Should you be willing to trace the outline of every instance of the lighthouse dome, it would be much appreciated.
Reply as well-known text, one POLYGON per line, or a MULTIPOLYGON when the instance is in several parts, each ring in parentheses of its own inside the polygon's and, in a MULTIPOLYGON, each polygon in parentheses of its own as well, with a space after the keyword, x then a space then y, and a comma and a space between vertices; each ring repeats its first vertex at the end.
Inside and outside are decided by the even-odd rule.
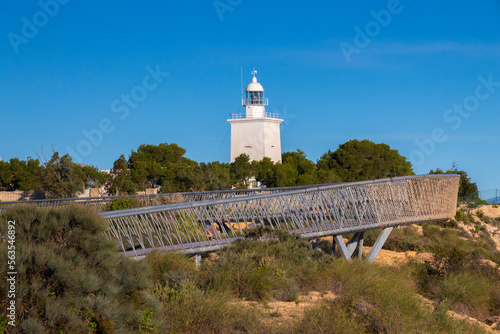
POLYGON ((261 84, 257 82, 257 78, 253 76, 252 81, 250 84, 249 83, 246 89, 246 92, 264 92, 264 90, 261 84))

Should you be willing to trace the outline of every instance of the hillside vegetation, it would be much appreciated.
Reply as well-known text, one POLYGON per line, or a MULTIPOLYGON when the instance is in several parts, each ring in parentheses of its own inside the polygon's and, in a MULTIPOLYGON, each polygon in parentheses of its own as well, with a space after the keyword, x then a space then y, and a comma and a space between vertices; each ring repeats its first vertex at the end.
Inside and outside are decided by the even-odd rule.
POLYGON ((266 157, 259 161, 250 161, 249 156, 245 154, 240 155, 231 163, 215 161, 211 162, 198 162, 186 157, 186 150, 174 143, 162 143, 158 145, 141 145, 126 158, 123 154, 115 161, 109 173, 99 171, 96 166, 81 165, 73 161, 71 156, 67 154, 61 157, 55 151, 50 159, 33 159, 29 158, 25 161, 13 157, 9 162, 0 160, 0 191, 29 190, 38 190, 44 193, 47 198, 63 198, 74 197, 88 187, 104 187, 109 195, 130 195, 152 187, 163 193, 233 189, 233 185, 239 188, 247 188, 250 184, 252 177, 269 187, 293 186, 366 180, 414 174, 410 163, 394 149, 383 143, 377 144, 368 140, 351 140, 339 146, 336 151, 327 151, 316 163, 308 159, 302 150, 282 153, 282 163, 275 163, 266 157))
MULTIPOLYGON (((17 316, 16 327, 7 326, 6 314, 0 315, 0 328, 9 333, 294 333, 483 333, 488 331, 486 324, 495 326, 500 315, 499 256, 496 241, 500 219, 475 212, 458 212, 456 218, 442 225, 409 226, 395 230, 385 247, 387 251, 412 251, 432 253, 425 262, 410 259, 388 265, 355 260, 350 263, 330 253, 332 248, 328 240, 321 241, 322 252, 313 249, 308 241, 280 231, 259 231, 215 254, 205 255, 200 269, 196 270, 192 258, 176 253, 150 253, 144 261, 129 260, 119 255, 117 247, 103 237, 106 222, 88 208, 74 207, 44 209, 19 206, 1 213, 2 250, 7 248, 7 220, 16 220, 17 316), (475 318, 481 322, 459 319, 459 314, 475 318)), ((368 234, 365 241, 369 245, 376 235, 368 234)), ((0 308, 6 311, 6 298, 0 300, 0 308)), ((7 263, 6 252, 2 252, 0 262, 7 263)), ((2 285, 0 293, 6 297, 6 285, 2 285)), ((1 279, 5 282, 6 270, 2 270, 1 279)))

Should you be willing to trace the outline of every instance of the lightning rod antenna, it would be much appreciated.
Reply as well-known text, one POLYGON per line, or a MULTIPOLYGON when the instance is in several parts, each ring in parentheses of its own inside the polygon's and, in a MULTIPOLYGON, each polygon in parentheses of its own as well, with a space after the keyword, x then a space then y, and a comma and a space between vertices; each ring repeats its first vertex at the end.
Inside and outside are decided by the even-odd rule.
POLYGON ((244 97, 243 94, 243 79, 242 70, 242 66, 240 67, 241 71, 241 96, 242 102, 244 97))

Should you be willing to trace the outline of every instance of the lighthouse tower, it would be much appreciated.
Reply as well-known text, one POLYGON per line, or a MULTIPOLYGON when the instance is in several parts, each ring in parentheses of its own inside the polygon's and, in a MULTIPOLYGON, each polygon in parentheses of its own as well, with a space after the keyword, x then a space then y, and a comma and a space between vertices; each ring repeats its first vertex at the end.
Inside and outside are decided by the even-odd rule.
POLYGON ((245 95, 242 99, 242 105, 246 107, 246 113, 240 114, 232 114, 228 121, 231 125, 231 162, 234 162, 235 158, 244 153, 250 156, 250 161, 256 160, 259 161, 266 157, 270 158, 274 162, 282 162, 281 153, 280 124, 284 121, 278 118, 278 113, 266 113, 265 108, 268 104, 268 100, 264 95, 264 90, 261 84, 258 82, 256 77, 257 71, 252 71, 253 77, 252 81, 246 88, 245 95))

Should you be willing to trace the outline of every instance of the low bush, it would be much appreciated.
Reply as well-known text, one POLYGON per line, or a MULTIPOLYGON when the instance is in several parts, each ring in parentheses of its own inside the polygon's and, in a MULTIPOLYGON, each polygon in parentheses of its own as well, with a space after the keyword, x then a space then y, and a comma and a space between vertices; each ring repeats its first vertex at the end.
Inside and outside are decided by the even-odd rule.
POLYGON ((263 316, 256 310, 249 309, 244 310, 242 305, 232 304, 230 295, 202 289, 190 280, 185 280, 180 282, 178 286, 174 288, 157 284, 153 291, 154 295, 159 298, 162 304, 162 310, 158 315, 164 320, 160 327, 160 333, 227 333, 240 331, 241 332, 253 331, 258 327, 263 316))
POLYGON ((386 267, 375 265, 371 265, 363 261, 354 261, 350 263, 339 259, 334 261, 332 266, 324 269, 322 276, 335 282, 335 292, 338 296, 335 300, 321 303, 306 311, 303 318, 286 328, 281 332, 300 333, 411 333, 419 332, 432 333, 454 332, 483 333, 481 329, 466 323, 452 320, 439 307, 434 311, 421 305, 414 279, 412 266, 392 267, 386 267))
MULTIPOLYGON (((423 252, 428 251, 431 245, 428 239, 423 237, 423 236, 414 225, 410 225, 399 228, 393 230, 383 247, 383 249, 400 252, 411 251, 423 252)), ((364 242, 366 246, 372 246, 377 238, 380 232, 379 230, 365 232, 364 242)))
POLYGON ((276 233, 262 232, 251 233, 251 237, 257 236, 261 233, 267 233, 266 240, 259 241, 251 240, 240 240, 219 252, 220 258, 216 262, 209 265, 203 273, 207 284, 217 290, 229 292, 241 298, 252 300, 268 300, 272 298, 285 301, 294 301, 303 289, 314 284, 314 273, 320 264, 330 261, 332 258, 321 252, 313 251, 310 243, 296 235, 291 235, 281 231, 276 231, 276 233))
POLYGON ((488 234, 481 231, 485 228, 479 226, 480 238, 470 240, 464 237, 464 232, 456 229, 444 229, 431 224, 424 224, 423 229, 424 237, 428 240, 429 246, 427 250, 429 252, 445 255, 449 253, 451 250, 456 249, 464 253, 477 252, 483 258, 495 261, 494 250, 495 252, 495 245, 488 234))
POLYGON ((159 326, 159 332, 206 333, 236 333, 240 332, 267 333, 395 333, 420 332, 434 333, 451 332, 483 333, 480 329, 467 323, 450 319, 441 307, 433 311, 422 306, 418 297, 415 270, 411 265, 399 267, 384 267, 357 260, 350 262, 314 250, 307 241, 282 232, 274 233, 268 230, 261 230, 251 234, 253 239, 241 240, 219 252, 217 258, 203 261, 200 270, 195 270, 193 260, 184 256, 170 253, 165 254, 151 253, 146 260, 156 283, 152 293, 161 301, 162 309, 157 315, 165 320, 159 326), (304 316, 294 320, 282 321, 283 310, 271 309, 265 311, 241 300, 251 300, 264 303, 276 300, 301 302, 296 298, 301 294, 310 291, 330 291, 338 296, 334 301, 321 302, 306 311, 304 316))
POLYGON ((283 333, 303 333, 307 334, 326 333, 331 333, 356 334, 366 332, 365 327, 360 323, 359 323, 354 314, 354 310, 349 309, 349 305, 345 305, 340 301, 326 302, 321 303, 306 311, 303 318, 295 324, 290 324, 279 331, 283 333))
POLYGON ((467 252, 454 248, 450 251, 445 253, 438 253, 434 256, 433 260, 417 266, 417 279, 421 292, 429 298, 439 300, 449 305, 453 310, 466 315, 481 319, 500 313, 500 286, 497 284, 500 279, 500 275, 497 269, 481 262, 481 255, 477 252, 467 252))
MULTIPOLYGON (((206 283, 205 273, 208 268, 212 268, 206 260, 202 270, 196 270, 193 259, 181 254, 172 252, 164 253, 149 253, 145 261, 150 268, 154 286, 152 290, 153 295, 160 300, 162 306, 161 311, 156 314, 155 322, 159 324, 157 329, 161 333, 222 333, 245 332, 266 332, 260 329, 261 323, 265 315, 256 309, 249 308, 245 309, 242 305, 233 302, 234 296, 226 291, 215 289, 206 283)), ((236 270, 236 266, 231 269, 236 270)))
POLYGON ((461 221, 465 224, 467 225, 474 222, 474 220, 470 211, 469 211, 466 213, 462 211, 457 211, 455 217, 456 221, 461 221))
MULTIPOLYGON (((7 248, 7 221, 15 221, 15 264, 17 272, 16 291, 16 315, 19 323, 10 332, 55 333, 63 332, 68 333, 91 332, 107 333, 120 332, 137 332, 142 320, 142 312, 149 308, 158 309, 159 305, 146 293, 150 283, 145 264, 118 256, 118 246, 104 237, 107 222, 87 207, 75 206, 56 208, 38 208, 31 206, 16 206, 1 212, 0 229, 2 248, 7 248)), ((8 300, 2 297, 0 304, 1 310, 6 310, 8 300)), ((7 263, 7 252, 1 252, 0 259, 1 263, 7 263)), ((6 285, 1 285, 0 292, 3 296, 7 296, 6 285)), ((5 282, 6 270, 0 273, 0 279, 5 282)))
POLYGON ((481 216, 481 219, 485 224, 492 225, 495 223, 493 222, 494 220, 487 216, 483 216, 482 218, 481 216))
MULTIPOLYGON (((414 227, 396 229, 390 247, 405 249, 434 249, 439 254, 433 261, 423 264, 412 263, 398 267, 385 267, 356 260, 349 262, 336 258, 330 254, 314 250, 308 241, 282 231, 256 229, 240 240, 220 251, 217 256, 205 257, 200 269, 196 269, 192 258, 175 253, 150 253, 144 261, 132 261, 117 255, 118 246, 102 237, 107 223, 94 212, 82 207, 69 207, 57 209, 38 209, 30 207, 16 207, 3 212, 0 227, 2 246, 6 246, 7 220, 16 220, 16 238, 19 303, 17 309, 19 322, 12 332, 116 333, 306 333, 327 332, 340 333, 481 332, 478 327, 448 318, 445 307, 437 307, 433 310, 421 305, 418 292, 467 314, 482 317, 498 314, 500 306, 499 272, 478 261, 492 246, 485 241, 471 244, 461 238, 459 231, 423 224, 423 235, 414 227), (337 299, 321 302, 306 311, 304 317, 282 321, 282 310, 265 310, 251 305, 248 300, 264 303, 277 300, 300 302, 299 296, 310 291, 333 292, 337 299), (448 247, 456 247, 452 253, 448 247)), ((330 242, 320 242, 323 248, 333 250, 330 242)), ((0 328, 6 324, 6 315, 0 315, 0 328)), ((1 300, 0 305, 5 311, 7 301, 1 300)), ((8 261, 2 251, 0 261, 8 261)), ((0 292, 6 294, 5 287, 0 292)))
POLYGON ((446 221, 441 221, 436 224, 439 226, 445 228, 454 228, 458 227, 457 221, 454 219, 450 219, 446 221))
POLYGON ((116 198, 111 202, 107 204, 106 205, 106 209, 109 211, 122 210, 134 207, 134 202, 132 199, 128 198, 116 198))

